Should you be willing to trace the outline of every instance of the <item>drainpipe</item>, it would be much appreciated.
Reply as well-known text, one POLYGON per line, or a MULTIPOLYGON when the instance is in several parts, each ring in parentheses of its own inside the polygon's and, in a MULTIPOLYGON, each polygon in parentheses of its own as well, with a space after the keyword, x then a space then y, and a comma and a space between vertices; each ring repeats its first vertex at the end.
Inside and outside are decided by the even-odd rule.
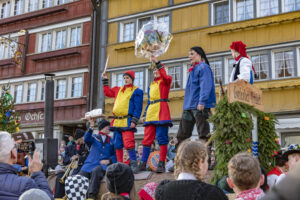
POLYGON ((99 88, 98 90, 99 78, 99 59, 100 53, 99 55, 100 47, 100 22, 101 8, 101 4, 99 0, 91 0, 93 10, 92 15, 92 31, 91 52, 91 57, 90 78, 90 84, 89 99, 89 103, 88 110, 92 110, 98 107, 98 94, 99 88))
POLYGON ((98 79, 98 90, 97 92, 98 96, 97 107, 102 109, 104 114, 105 104, 105 97, 102 89, 103 85, 101 79, 101 75, 100 75, 103 71, 105 66, 106 58, 107 45, 108 35, 108 24, 107 20, 108 16, 108 0, 102 0, 101 3, 100 8, 101 6, 100 29, 100 52, 99 63, 98 70, 99 68, 98 79))

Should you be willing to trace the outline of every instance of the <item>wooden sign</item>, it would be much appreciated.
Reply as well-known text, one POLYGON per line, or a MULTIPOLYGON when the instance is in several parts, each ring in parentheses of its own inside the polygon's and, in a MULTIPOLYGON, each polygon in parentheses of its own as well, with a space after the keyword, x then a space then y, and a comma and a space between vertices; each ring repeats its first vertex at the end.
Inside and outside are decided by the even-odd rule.
POLYGON ((228 97, 228 101, 229 103, 238 102, 236 101, 248 104, 259 110, 263 111, 264 109, 262 95, 262 91, 249 83, 243 80, 239 80, 239 81, 232 83, 230 83, 227 89, 228 93, 227 92, 228 97))

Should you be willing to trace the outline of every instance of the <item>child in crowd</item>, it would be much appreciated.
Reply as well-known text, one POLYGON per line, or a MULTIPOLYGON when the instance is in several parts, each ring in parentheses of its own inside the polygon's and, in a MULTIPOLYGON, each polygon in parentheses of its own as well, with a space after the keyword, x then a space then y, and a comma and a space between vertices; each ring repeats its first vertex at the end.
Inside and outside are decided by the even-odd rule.
POLYGON ((276 183, 278 183, 282 181, 286 176, 287 173, 288 173, 295 168, 296 164, 300 161, 300 145, 298 144, 291 144, 290 146, 289 144, 288 150, 283 154, 283 158, 287 161, 288 168, 288 172, 285 173, 282 173, 278 178, 276 183))
POLYGON ((260 164, 259 164, 258 160, 248 153, 238 153, 233 157, 229 160, 228 167, 229 178, 226 179, 229 185, 234 191, 237 194, 235 199, 242 200, 257 200, 261 199, 264 195, 263 190, 259 188, 264 182, 264 177, 261 172, 260 164))
POLYGON ((274 156, 275 162, 275 167, 267 174, 267 178, 268 188, 271 189, 277 182, 278 177, 283 173, 285 173, 287 170, 287 161, 283 156, 281 151, 279 151, 277 155, 274 156))
POLYGON ((186 200, 196 199, 207 200, 219 200, 228 199, 221 189, 217 188, 217 187, 203 182, 203 179, 207 172, 208 168, 208 157, 206 148, 203 142, 186 140, 180 144, 175 159, 175 176, 177 180, 173 181, 167 180, 162 181, 158 186, 155 193, 155 200, 186 200))
POLYGON ((138 199, 135 188, 134 183, 134 176, 133 172, 130 167, 123 163, 116 163, 111 165, 107 168, 106 175, 106 185, 109 192, 103 195, 101 199, 102 200, 134 200, 138 199))

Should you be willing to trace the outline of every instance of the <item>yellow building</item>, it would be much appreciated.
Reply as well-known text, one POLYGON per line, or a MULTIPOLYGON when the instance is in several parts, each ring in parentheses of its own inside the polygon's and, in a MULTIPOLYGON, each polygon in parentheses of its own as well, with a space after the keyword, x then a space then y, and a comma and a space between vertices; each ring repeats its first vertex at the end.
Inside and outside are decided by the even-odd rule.
MULTIPOLYGON (((122 73, 130 68, 136 72, 135 84, 145 91, 144 106, 147 98, 146 93, 149 84, 153 78, 152 73, 148 68, 149 64, 148 60, 136 57, 134 53, 134 39, 139 29, 150 20, 163 21, 169 25, 170 30, 174 37, 167 53, 159 58, 166 66, 168 73, 173 76, 172 89, 170 93, 170 103, 171 115, 175 125, 170 131, 171 134, 176 134, 178 127, 178 121, 181 117, 185 85, 187 81, 189 64, 188 55, 189 48, 196 46, 202 46, 206 52, 215 76, 217 99, 219 91, 218 81, 222 80, 224 84, 228 84, 233 62, 229 48, 231 42, 240 40, 247 44, 247 53, 253 62, 259 77, 253 84, 263 91, 265 112, 272 112, 278 117, 279 123, 276 128, 281 138, 282 145, 293 143, 300 143, 300 10, 300 6, 297 0, 176 0, 108 0, 108 35, 107 54, 110 54, 109 68, 110 76, 110 82, 111 86, 122 85, 122 73)), ((112 111, 113 99, 105 99, 106 112, 112 111)), ((141 126, 137 134, 142 138, 143 130, 141 126)))

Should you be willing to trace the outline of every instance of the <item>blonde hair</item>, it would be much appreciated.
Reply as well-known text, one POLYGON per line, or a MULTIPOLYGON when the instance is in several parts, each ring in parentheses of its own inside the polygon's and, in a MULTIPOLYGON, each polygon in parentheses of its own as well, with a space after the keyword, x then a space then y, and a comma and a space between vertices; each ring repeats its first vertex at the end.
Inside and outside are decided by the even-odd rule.
MULTIPOLYGON (((101 198, 101 200, 124 200, 124 197, 118 194, 112 193, 113 192, 108 192, 104 194, 103 194, 101 198)), ((129 194, 130 200, 139 200, 135 187, 135 184, 134 184, 129 194)))
POLYGON ((256 188, 260 180, 261 172, 259 161, 255 158, 249 153, 247 152, 242 152, 244 153, 239 153, 235 155, 235 156, 231 158, 228 164, 228 173, 230 178, 236 187, 237 187, 242 191, 251 189, 256 188))
POLYGON ((206 161, 207 154, 207 150, 205 145, 203 142, 199 141, 191 141, 188 139, 181 143, 178 149, 175 159, 175 168, 174 175, 177 179, 181 172, 186 172, 194 174, 195 177, 200 181, 202 181, 202 176, 200 172, 199 165, 199 161, 204 162, 206 161))

